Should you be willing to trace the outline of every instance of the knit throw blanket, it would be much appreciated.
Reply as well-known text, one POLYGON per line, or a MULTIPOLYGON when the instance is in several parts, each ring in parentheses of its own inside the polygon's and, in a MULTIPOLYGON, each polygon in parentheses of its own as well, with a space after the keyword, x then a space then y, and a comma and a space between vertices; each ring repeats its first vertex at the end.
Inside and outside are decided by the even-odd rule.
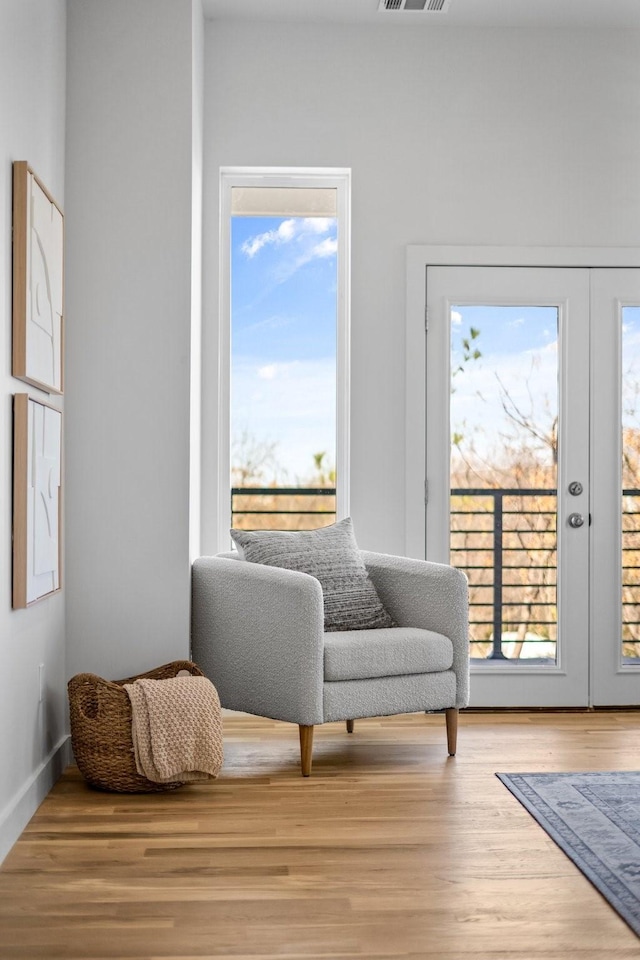
POLYGON ((151 781, 162 783, 206 780, 217 776, 222 766, 223 756, 221 706, 217 692, 208 678, 196 676, 178 676, 160 680, 142 678, 124 686, 132 705, 132 736, 137 772, 151 781))

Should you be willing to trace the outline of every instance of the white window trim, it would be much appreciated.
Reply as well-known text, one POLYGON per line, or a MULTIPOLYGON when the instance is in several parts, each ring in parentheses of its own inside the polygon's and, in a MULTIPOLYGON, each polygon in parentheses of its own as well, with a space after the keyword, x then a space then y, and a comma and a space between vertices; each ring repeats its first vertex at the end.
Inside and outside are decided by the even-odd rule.
POLYGON ((337 384, 336 407, 336 512, 338 520, 349 515, 350 467, 350 307, 351 170, 344 168, 234 167, 220 167, 219 277, 218 408, 218 475, 217 534, 219 551, 228 550, 230 545, 228 531, 231 525, 230 482, 231 469, 230 442, 231 321, 230 256, 231 191, 233 187, 299 187, 332 188, 337 190, 338 247, 337 270, 337 315, 336 370, 337 384))
POLYGON ((405 446, 405 552, 407 556, 425 559, 426 506, 425 491, 426 461, 426 422, 425 418, 426 374, 426 345, 425 340, 426 308, 426 266, 489 266, 617 268, 640 267, 640 248, 558 247, 520 247, 409 245, 407 249, 406 266, 405 446))

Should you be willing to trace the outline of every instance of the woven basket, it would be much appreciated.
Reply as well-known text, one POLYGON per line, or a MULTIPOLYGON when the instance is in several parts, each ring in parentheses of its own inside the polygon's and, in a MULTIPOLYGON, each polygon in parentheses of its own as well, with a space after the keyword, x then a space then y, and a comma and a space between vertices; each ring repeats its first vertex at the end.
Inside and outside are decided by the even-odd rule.
POLYGON ((77 674, 68 683, 72 747, 79 770, 88 783, 99 789, 127 793, 146 793, 163 791, 181 786, 183 782, 159 783, 151 781, 137 772, 132 739, 132 711, 129 697, 123 686, 141 678, 164 679, 175 677, 182 669, 195 676, 204 675, 198 666, 190 661, 174 661, 143 674, 122 680, 110 681, 89 673, 77 674))

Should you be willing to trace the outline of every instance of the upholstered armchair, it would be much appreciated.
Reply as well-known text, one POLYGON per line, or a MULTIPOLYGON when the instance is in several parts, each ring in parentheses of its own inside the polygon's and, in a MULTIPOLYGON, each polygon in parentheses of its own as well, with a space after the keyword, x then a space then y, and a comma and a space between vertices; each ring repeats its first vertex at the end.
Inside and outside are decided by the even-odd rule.
POLYGON ((362 551, 361 555, 380 599, 397 625, 390 628, 324 632, 323 592, 319 581, 306 573, 241 560, 235 552, 195 560, 192 572, 192 657, 217 688, 222 707, 294 723, 299 726, 302 775, 310 776, 314 725, 344 720, 350 734, 357 718, 416 712, 445 711, 449 756, 456 753, 458 709, 468 704, 469 676, 467 579, 460 571, 446 565, 362 551))

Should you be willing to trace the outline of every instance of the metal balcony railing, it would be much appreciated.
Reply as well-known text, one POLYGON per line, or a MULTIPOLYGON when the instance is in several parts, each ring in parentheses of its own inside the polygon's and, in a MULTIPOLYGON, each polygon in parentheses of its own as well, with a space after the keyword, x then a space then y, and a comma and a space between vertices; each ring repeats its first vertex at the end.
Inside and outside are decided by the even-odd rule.
POLYGON ((640 489, 626 488, 622 492, 622 637, 624 659, 627 663, 631 657, 636 663, 640 653, 640 489))
MULTIPOLYGON (((507 644, 519 658, 527 647, 542 649, 541 660, 555 659, 557 640, 557 533, 556 526, 557 490, 542 488, 453 488, 451 492, 451 562, 468 574, 470 590, 470 629, 472 656, 475 649, 482 659, 505 660, 507 644)), ((622 516, 622 638, 624 660, 636 662, 640 654, 640 489, 624 489, 622 516)))
POLYGON ((470 632, 472 656, 493 660, 508 660, 504 647, 509 643, 518 659, 529 644, 535 644, 543 651, 539 659, 554 659, 557 640, 557 619, 556 570, 557 548, 556 515, 557 491, 553 489, 489 488, 453 488, 451 492, 451 563, 464 571, 469 579, 470 605, 470 632))
POLYGON ((335 522, 336 516, 336 487, 234 487, 231 491, 231 511, 232 525, 244 529, 260 530, 264 529, 291 530, 311 529, 335 522))
MULTIPOLYGON (((554 661, 557 642, 557 490, 549 488, 452 488, 451 492, 451 562, 468 575, 470 594, 470 637, 472 656, 492 660, 518 659, 554 661)), ((336 522, 336 487, 234 487, 231 492, 232 525, 245 529, 301 530, 314 528, 336 522)), ((640 489, 624 489, 622 519, 622 639, 625 659, 640 657, 640 489)))

